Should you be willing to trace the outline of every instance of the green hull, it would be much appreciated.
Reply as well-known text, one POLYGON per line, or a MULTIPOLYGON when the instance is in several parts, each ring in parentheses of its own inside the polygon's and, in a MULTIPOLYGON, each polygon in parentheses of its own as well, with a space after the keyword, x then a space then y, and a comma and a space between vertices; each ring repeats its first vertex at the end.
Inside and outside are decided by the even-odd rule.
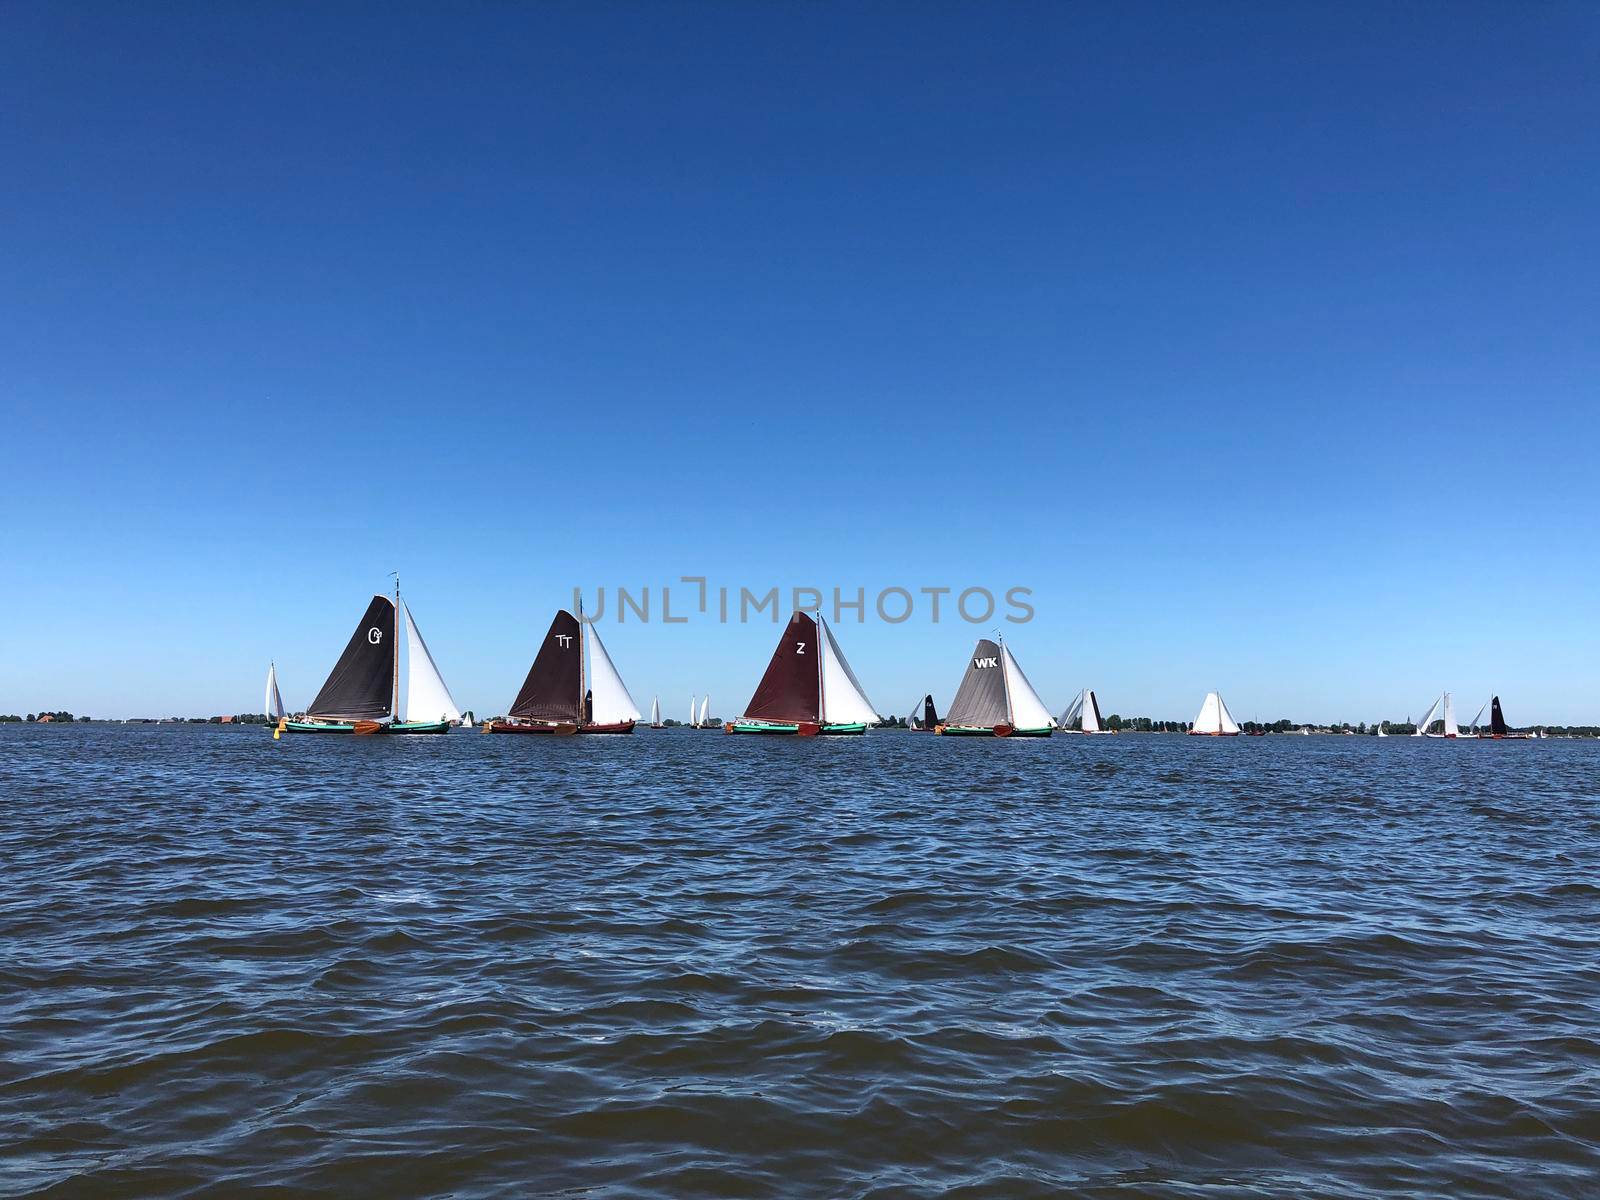
MULTIPOLYGON (((431 734, 449 733, 449 721, 435 722, 400 722, 381 726, 375 735, 431 734)), ((285 721, 284 728, 290 732, 330 734, 354 734, 354 724, 342 722, 307 722, 285 721)))
MULTIPOLYGON (((732 724, 731 729, 732 733, 771 735, 798 735, 801 727, 796 723, 789 723, 746 720, 740 720, 732 724)), ((860 735, 865 733, 867 726, 863 723, 834 723, 821 725, 818 731, 821 735, 860 735)))

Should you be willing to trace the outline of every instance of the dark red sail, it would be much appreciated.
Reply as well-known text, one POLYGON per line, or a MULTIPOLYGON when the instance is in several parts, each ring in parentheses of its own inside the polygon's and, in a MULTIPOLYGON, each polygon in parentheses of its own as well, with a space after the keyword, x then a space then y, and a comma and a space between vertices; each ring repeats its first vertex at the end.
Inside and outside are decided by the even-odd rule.
POLYGON ((815 621, 804 612, 795 612, 781 636, 764 675, 744 715, 746 719, 782 723, 817 723, 820 718, 819 649, 817 643, 818 630, 815 621))
POLYGON ((522 687, 508 713, 513 718, 540 721, 575 722, 579 720, 582 685, 581 634, 577 619, 565 610, 559 610, 538 652, 522 687))
POLYGON ((394 601, 378 594, 372 600, 332 671, 307 711, 308 715, 331 719, 354 720, 380 720, 391 715, 394 693, 396 615, 394 601))

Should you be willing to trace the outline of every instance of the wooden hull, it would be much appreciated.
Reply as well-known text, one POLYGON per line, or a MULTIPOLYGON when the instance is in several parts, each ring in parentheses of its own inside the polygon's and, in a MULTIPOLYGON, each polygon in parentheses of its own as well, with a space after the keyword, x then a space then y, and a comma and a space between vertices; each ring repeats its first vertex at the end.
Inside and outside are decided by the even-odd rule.
POLYGON ((298 733, 343 734, 355 736, 429 734, 449 733, 450 722, 400 722, 387 724, 368 721, 345 722, 323 721, 286 721, 282 723, 285 731, 298 733))
POLYGON ((631 734, 634 730, 636 723, 632 720, 613 724, 590 724, 580 725, 576 731, 580 734, 631 734))
POLYGON ((491 733, 560 736, 570 736, 578 733, 578 726, 574 723, 542 723, 507 721, 496 721, 485 724, 484 730, 491 733))

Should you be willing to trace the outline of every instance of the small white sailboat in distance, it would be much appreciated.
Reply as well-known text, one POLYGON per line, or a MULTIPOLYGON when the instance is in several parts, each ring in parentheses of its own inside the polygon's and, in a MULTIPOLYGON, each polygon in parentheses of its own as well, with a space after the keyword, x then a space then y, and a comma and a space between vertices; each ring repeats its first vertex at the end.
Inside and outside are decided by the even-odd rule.
POLYGON ((1446 690, 1429 708, 1422 719, 1417 723, 1413 736, 1449 739, 1455 739, 1460 735, 1454 712, 1452 695, 1446 690), (1443 731, 1437 734, 1427 732, 1434 720, 1442 714, 1443 731))
POLYGON ((695 723, 695 728, 707 728, 709 709, 709 694, 702 697, 700 710, 695 723))
POLYGON ((685 724, 690 728, 696 727, 697 715, 697 703, 698 699, 697 694, 691 694, 689 708, 688 718, 685 724))
POLYGON ((284 719, 285 713, 282 698, 277 680, 274 662, 269 664, 269 672, 267 677, 265 695, 265 715, 274 723, 284 719))
POLYGON ((659 695, 653 697, 651 710, 649 727, 655 729, 663 728, 660 711, 659 695))
POLYGON ((1239 736, 1241 728, 1234 720, 1219 692, 1212 691, 1207 693, 1201 710, 1188 733, 1192 736, 1239 736))
POLYGON ((1092 689, 1085 688, 1078 694, 1059 719, 1059 731, 1063 733, 1092 735, 1112 732, 1104 728, 1096 696, 1092 689))

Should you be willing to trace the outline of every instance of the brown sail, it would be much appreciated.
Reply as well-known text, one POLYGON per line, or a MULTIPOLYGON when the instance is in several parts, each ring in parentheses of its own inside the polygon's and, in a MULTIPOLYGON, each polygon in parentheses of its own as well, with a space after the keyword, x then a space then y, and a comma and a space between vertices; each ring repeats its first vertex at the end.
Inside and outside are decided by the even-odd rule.
POLYGON ((743 717, 748 720, 781 723, 818 723, 820 714, 820 688, 818 632, 816 623, 808 614, 796 611, 781 636, 764 675, 743 717))
POLYGON ((376 721, 388 718, 392 712, 394 686, 396 615, 394 602, 386 596, 378 595, 373 598, 340 658, 307 711, 312 716, 327 719, 376 721))
POLYGON ((577 619, 565 610, 560 610, 556 615, 538 652, 522 687, 509 711, 509 717, 525 720, 561 722, 579 721, 582 685, 581 634, 577 619))

